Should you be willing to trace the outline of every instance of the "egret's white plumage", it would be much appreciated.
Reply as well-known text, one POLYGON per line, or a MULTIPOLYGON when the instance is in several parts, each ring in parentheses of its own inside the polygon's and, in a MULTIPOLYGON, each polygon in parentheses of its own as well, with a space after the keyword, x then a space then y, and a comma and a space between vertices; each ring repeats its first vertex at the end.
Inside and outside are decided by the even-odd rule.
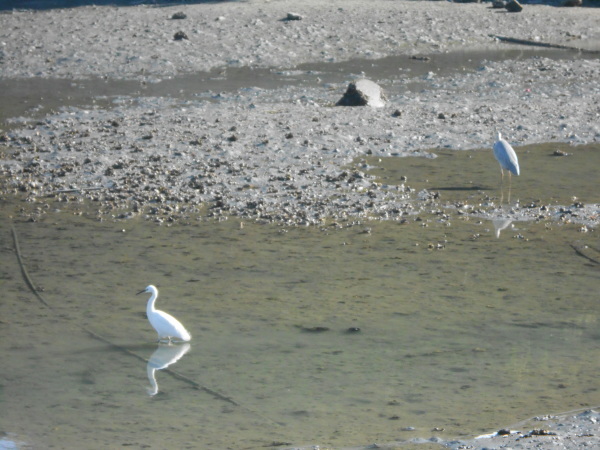
POLYGON ((150 285, 143 290, 137 293, 151 293, 151 296, 147 304, 147 318, 158 334, 159 340, 166 339, 170 342, 174 338, 179 339, 183 341, 187 341, 191 340, 191 335, 179 321, 171 315, 163 311, 155 309, 154 305, 158 295, 157 287, 150 285))
POLYGON ((517 156, 511 145, 501 137, 501 133, 498 133, 498 138, 493 147, 494 155, 501 167, 501 174, 503 178, 503 169, 509 171, 509 178, 511 173, 518 176, 520 173, 519 165, 517 156))

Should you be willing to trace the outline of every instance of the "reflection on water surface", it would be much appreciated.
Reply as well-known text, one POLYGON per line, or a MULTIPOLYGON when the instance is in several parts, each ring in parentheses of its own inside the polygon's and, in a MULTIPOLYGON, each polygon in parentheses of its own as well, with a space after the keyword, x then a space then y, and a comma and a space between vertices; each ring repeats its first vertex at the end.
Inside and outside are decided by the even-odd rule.
POLYGON ((600 403, 597 381, 600 357, 598 342, 598 266, 576 253, 571 243, 600 250, 597 233, 580 233, 578 225, 514 222, 497 237, 493 222, 456 216, 442 221, 438 215, 420 214, 421 221, 368 223, 345 229, 281 228, 234 221, 162 227, 137 219, 116 223, 101 223, 67 212, 46 215, 37 223, 15 222, 27 270, 53 310, 42 307, 24 284, 13 250, 8 217, 2 220, 0 229, 3 300, 0 304, 0 352, 4 361, 1 396, 4 428, 35 444, 78 447, 98 444, 162 447, 251 448, 279 443, 344 446, 486 432, 536 414, 557 412, 600 403), (90 337, 81 326, 151 361, 155 334, 145 318, 145 301, 134 294, 151 282, 160 289, 163 308, 182 320, 194 337, 190 351, 172 368, 204 389, 160 371, 160 391, 150 398, 145 391, 148 381, 143 362, 90 337))

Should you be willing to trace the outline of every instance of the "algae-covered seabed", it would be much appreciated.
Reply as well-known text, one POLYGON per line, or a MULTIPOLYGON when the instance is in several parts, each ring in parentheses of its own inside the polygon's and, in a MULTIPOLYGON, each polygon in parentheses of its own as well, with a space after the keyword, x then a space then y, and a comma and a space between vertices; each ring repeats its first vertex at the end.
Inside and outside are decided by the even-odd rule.
MULTIPOLYGON (((599 266, 573 250, 587 246, 593 258, 600 247, 597 231, 582 233, 580 225, 548 221, 514 223, 496 238, 492 222, 452 214, 448 221, 428 212, 401 222, 368 222, 344 229, 288 228, 229 220, 222 222, 201 221, 164 227, 139 219, 98 222, 66 205, 65 211, 44 215, 35 223, 3 216, 0 229, 1 272, 0 347, 3 363, 0 391, 2 428, 33 446, 80 448, 123 445, 157 448, 256 448, 273 444, 350 446, 436 436, 448 437, 481 433, 535 415, 600 404, 597 380, 600 359, 598 321, 599 266), (152 398, 147 393, 146 363, 91 336, 86 329, 147 359, 156 348, 155 335, 144 315, 147 296, 134 294, 152 282, 162 293, 157 305, 179 318, 193 335, 191 350, 171 367, 186 379, 156 372, 160 392, 152 398), (24 283, 10 232, 13 221, 28 273, 51 308, 40 303, 24 283), (216 391, 234 402, 197 388, 197 384, 216 391)), ((419 165, 423 160, 405 159, 419 165)))

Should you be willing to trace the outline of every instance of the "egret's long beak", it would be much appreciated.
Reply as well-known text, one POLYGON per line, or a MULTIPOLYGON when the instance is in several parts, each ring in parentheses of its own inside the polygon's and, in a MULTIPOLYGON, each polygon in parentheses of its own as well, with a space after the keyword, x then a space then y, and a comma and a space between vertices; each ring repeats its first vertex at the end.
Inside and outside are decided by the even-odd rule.
POLYGON ((145 288, 144 290, 142 290, 136 293, 136 295, 138 295, 146 292, 145 288))

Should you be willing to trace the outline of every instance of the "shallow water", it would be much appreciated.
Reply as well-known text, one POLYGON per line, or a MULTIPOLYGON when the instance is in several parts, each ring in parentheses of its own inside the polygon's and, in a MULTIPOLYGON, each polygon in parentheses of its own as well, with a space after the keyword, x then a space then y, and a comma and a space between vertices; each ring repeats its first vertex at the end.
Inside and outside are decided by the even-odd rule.
POLYGON ((35 445, 74 447, 125 445, 180 448, 253 448, 271 444, 350 446, 439 435, 445 437, 486 432, 536 414, 562 411, 600 403, 596 380, 600 361, 598 323, 599 267, 578 255, 570 244, 583 243, 599 252, 598 233, 580 233, 576 224, 547 227, 545 223, 515 222, 496 239, 492 222, 453 217, 449 225, 435 216, 421 215, 422 221, 369 223, 345 229, 283 228, 229 220, 163 227, 136 219, 115 223, 103 223, 66 211, 49 214, 37 223, 15 222, 25 266, 51 309, 38 302, 23 281, 13 247, 9 218, 3 217, 0 230, 3 301, 0 305, 0 349, 4 362, 1 395, 4 429, 35 445), (158 306, 178 317, 193 335, 190 351, 171 367, 186 379, 157 371, 158 395, 149 396, 145 362, 90 336, 89 331, 146 359, 156 350, 155 335, 144 315, 146 296, 133 295, 151 282, 160 287, 158 306), (217 392, 237 404, 197 388, 197 384, 217 392))
MULTIPOLYGON (((449 219, 423 212, 405 222, 368 222, 347 229, 285 228, 230 221, 159 226, 139 218, 114 223, 97 221, 90 205, 67 204, 31 223, 21 219, 10 199, 2 199, 0 218, 0 287, 0 354, 5 362, 0 377, 2 430, 35 447, 73 448, 126 446, 166 448, 263 448, 272 444, 353 446, 437 436, 448 437, 485 433, 527 417, 600 404, 596 375, 600 366, 597 293, 600 282, 598 265, 576 253, 574 247, 599 260, 600 244, 597 231, 582 233, 579 225, 555 221, 513 222, 497 236, 492 222, 447 211, 449 219), (147 297, 134 294, 153 282, 162 292, 157 305, 179 318, 194 336, 189 351, 169 367, 178 374, 157 370, 158 394, 150 396, 146 361, 156 352, 155 335, 144 314, 147 297), (23 280, 10 234, 14 222, 27 270, 50 308, 38 301, 23 280)), ((396 184, 404 174, 411 188, 440 192, 442 202, 500 202, 498 169, 489 150, 436 152, 439 158, 366 158, 369 169, 383 183, 396 184), (460 176, 467 157, 470 177, 460 176)), ((569 205, 574 201, 599 202, 597 186, 598 148, 550 145, 517 148, 524 176, 512 179, 512 202, 569 205), (551 157, 554 148, 566 150, 571 156, 551 157)), ((83 104, 96 96, 129 95, 189 95, 193 85, 180 80, 144 86, 132 82, 4 81, 11 93, 0 116, 31 114, 66 104, 83 104)), ((298 72, 276 73, 264 83, 309 83, 324 74, 307 67, 298 72)), ((201 90, 239 89, 252 76, 240 73, 240 78, 205 79, 201 90)), ((330 81, 346 79, 348 68, 332 66, 330 81)), ((379 73, 390 78, 398 63, 390 60, 379 73)), ((419 70, 431 71, 431 63, 416 62, 411 77, 419 70)), ((254 72, 254 79, 263 80, 264 72, 254 72)))
POLYGON ((513 176, 510 181, 505 170, 505 180, 501 178, 500 167, 494 158, 492 149, 485 149, 470 151, 463 151, 436 149, 430 151, 432 158, 423 158, 369 157, 364 159, 369 173, 376 176, 380 182, 392 185, 404 183, 417 191, 426 190, 438 193, 442 203, 462 202, 479 203, 485 200, 493 200, 499 205, 509 206, 508 199, 509 186, 511 190, 512 200, 511 205, 518 203, 522 206, 533 205, 571 205, 575 202, 586 203, 600 203, 597 169, 600 165, 600 146, 596 144, 573 146, 563 143, 546 143, 526 146, 514 146, 518 156, 522 176, 513 176), (555 152, 564 155, 558 157, 555 152))
POLYGON ((394 80, 385 88, 390 94, 397 90, 403 91, 408 88, 418 91, 427 85, 427 81, 415 82, 408 84, 397 84, 399 80, 425 76, 430 72, 440 76, 477 70, 486 61, 522 60, 534 57, 543 57, 560 60, 598 58, 596 53, 582 53, 553 49, 532 48, 507 44, 499 50, 477 50, 425 56, 425 60, 402 55, 373 60, 355 60, 337 63, 304 64, 290 70, 240 67, 231 67, 203 73, 184 74, 176 77, 144 81, 134 80, 91 79, 78 80, 41 78, 15 79, 0 78, 0 90, 2 97, 0 104, 0 122, 23 115, 40 117, 52 110, 66 105, 75 106, 104 106, 109 104, 114 97, 122 95, 135 96, 163 96, 188 99, 193 98, 211 100, 211 94, 223 92, 233 92, 250 87, 265 89, 273 89, 285 86, 318 86, 324 83, 344 83, 356 77, 367 77, 376 81, 384 79, 394 80))

